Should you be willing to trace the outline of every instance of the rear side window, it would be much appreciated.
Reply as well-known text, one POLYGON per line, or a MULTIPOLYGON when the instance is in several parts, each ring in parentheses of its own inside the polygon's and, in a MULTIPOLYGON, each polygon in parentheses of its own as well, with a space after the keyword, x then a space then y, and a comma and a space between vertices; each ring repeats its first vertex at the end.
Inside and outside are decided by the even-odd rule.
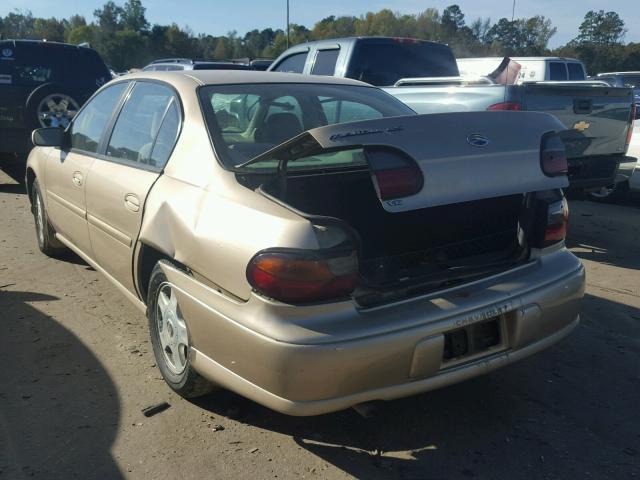
POLYGON ((158 168, 164 168, 170 156, 176 142, 180 125, 180 112, 175 99, 171 103, 156 137, 148 164, 158 168))
POLYGON ((387 86, 395 84, 399 79, 405 78, 428 77, 459 76, 458 67, 451 49, 445 45, 405 40, 400 40, 386 43, 360 42, 351 62, 352 66, 347 76, 378 86, 387 86))
POLYGON ((109 87, 102 91, 90 100, 82 110, 75 118, 71 126, 71 144, 72 148, 92 153, 96 153, 103 135, 106 127, 124 91, 127 87, 129 83, 120 83, 109 87))
POLYGON ((100 87, 111 79, 111 75, 101 58, 94 50, 86 48, 81 48, 73 52, 73 56, 70 56, 70 60, 75 60, 72 65, 68 65, 69 73, 69 81, 74 84, 80 84, 90 86, 96 88, 100 87))
POLYGON ((565 63, 559 62, 549 62, 549 70, 550 72, 549 79, 553 81, 563 81, 567 80, 567 72, 566 68, 565 63))
POLYGON ((307 52, 300 52, 287 57, 281 62, 278 65, 274 70, 280 72, 301 73, 303 72, 307 56, 307 52))
POLYGON ((317 52, 314 65, 311 71, 311 74, 318 75, 332 76, 334 74, 337 61, 339 53, 339 49, 331 49, 327 50, 320 50, 317 52))
POLYGON ((568 75, 569 80, 585 80, 585 76, 583 68, 581 64, 577 63, 567 63, 568 75))
POLYGON ((144 82, 138 82, 134 87, 119 115, 114 127, 106 152, 107 156, 150 165, 156 138, 161 127, 176 100, 173 91, 168 87, 154 83, 144 82))

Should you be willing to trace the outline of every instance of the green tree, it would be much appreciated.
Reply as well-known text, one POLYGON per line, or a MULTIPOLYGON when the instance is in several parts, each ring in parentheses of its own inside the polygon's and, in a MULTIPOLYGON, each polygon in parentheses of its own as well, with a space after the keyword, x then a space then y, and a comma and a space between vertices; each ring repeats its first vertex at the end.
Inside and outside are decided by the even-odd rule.
POLYGON ((106 3, 104 5, 102 9, 96 9, 94 12, 94 16, 98 22, 98 26, 100 27, 101 33, 107 35, 113 34, 122 27, 122 19, 123 9, 110 0, 106 3))
POLYGON ((627 30, 624 27, 624 22, 616 12, 610 11, 605 13, 603 9, 598 11, 590 11, 586 14, 582 23, 579 28, 579 34, 576 40, 579 43, 588 43, 596 45, 607 46, 613 45, 621 43, 627 30))
POLYGON ((142 4, 141 0, 127 0, 122 9, 121 16, 121 20, 124 27, 136 32, 143 32, 148 30, 149 24, 145 16, 146 9, 142 4))
POLYGON ((3 20, 2 25, 2 32, 5 38, 33 38, 34 32, 34 18, 31 12, 27 10, 25 11, 16 9, 8 14, 3 20))
POLYGON ((61 21, 54 18, 47 19, 41 18, 35 18, 33 26, 33 37, 37 39, 45 39, 49 41, 54 41, 63 42, 65 38, 66 21, 61 21))

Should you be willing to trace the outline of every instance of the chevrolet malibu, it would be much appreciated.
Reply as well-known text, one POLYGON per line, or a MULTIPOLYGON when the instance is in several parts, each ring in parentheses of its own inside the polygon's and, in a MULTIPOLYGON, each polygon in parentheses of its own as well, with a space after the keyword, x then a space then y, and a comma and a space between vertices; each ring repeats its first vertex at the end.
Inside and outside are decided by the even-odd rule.
POLYGON ((579 322, 579 306, 584 290, 584 268, 564 246, 568 212, 561 188, 567 186, 567 161, 558 133, 564 127, 551 115, 529 112, 486 112, 419 115, 377 88, 352 80, 245 71, 149 72, 123 77, 104 86, 86 103, 66 130, 44 128, 34 131, 26 177, 40 251, 53 257, 70 248, 103 274, 148 317, 150 334, 158 367, 170 387, 187 398, 207 393, 215 386, 227 388, 278 411, 294 415, 315 415, 370 401, 392 399, 427 391, 477 376, 541 351, 567 335, 579 322))

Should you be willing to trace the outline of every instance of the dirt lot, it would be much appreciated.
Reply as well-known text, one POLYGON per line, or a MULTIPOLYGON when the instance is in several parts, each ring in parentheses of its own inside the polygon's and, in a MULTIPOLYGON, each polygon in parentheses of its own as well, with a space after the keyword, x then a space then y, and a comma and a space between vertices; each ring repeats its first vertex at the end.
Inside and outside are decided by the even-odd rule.
POLYGON ((513 366, 454 387, 386 404, 374 417, 365 420, 352 410, 313 418, 296 418, 280 415, 227 392, 213 394, 194 403, 180 399, 165 386, 154 364, 145 318, 101 276, 74 255, 63 261, 47 258, 38 252, 27 198, 20 187, 0 171, 0 358, 4 366, 0 386, 0 479, 53 478, 278 478, 507 479, 640 478, 640 200, 625 206, 573 201, 570 246, 588 268, 588 284, 581 325, 568 339, 549 350, 513 366), (141 408, 167 400, 172 407, 150 419, 142 416, 141 408))

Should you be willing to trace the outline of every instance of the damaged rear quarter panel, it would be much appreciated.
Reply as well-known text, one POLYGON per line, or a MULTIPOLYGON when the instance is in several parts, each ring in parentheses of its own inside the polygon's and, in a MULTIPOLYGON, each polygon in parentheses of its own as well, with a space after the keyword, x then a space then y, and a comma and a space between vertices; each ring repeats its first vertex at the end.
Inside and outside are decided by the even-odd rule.
POLYGON ((317 249, 318 245, 311 223, 303 218, 239 184, 232 173, 220 169, 206 188, 184 182, 168 175, 161 176, 149 194, 139 240, 143 243, 156 248, 223 289, 242 299, 248 299, 251 291, 245 272, 250 259, 260 250, 273 247, 284 247, 317 249))

